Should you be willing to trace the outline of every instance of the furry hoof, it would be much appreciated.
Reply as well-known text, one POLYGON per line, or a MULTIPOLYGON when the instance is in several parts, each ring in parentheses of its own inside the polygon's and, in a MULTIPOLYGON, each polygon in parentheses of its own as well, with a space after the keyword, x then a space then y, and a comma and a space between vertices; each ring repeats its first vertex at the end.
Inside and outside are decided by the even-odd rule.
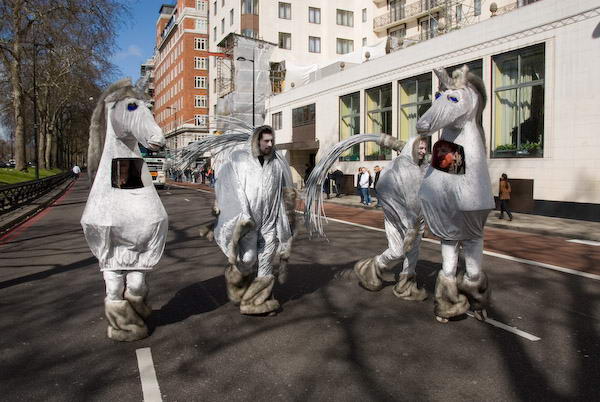
POLYGON ((249 276, 245 276, 239 271, 235 265, 229 265, 225 270, 224 274, 226 282, 227 294, 230 301, 237 305, 241 302, 244 294, 250 285, 251 279, 249 276))
POLYGON ((404 300, 411 301, 423 301, 427 299, 428 295, 426 290, 418 287, 416 281, 416 274, 401 274, 398 283, 394 286, 393 290, 393 294, 397 297, 404 300))
POLYGON ((485 309, 489 303, 490 296, 491 292, 489 287, 487 275, 483 272, 480 272, 479 276, 474 280, 469 279, 466 275, 462 274, 457 277, 457 284, 459 291, 467 297, 471 309, 475 311, 480 311, 485 309))
POLYGON ((280 306, 279 302, 272 298, 272 289, 276 278, 272 275, 255 278, 244 293, 240 305, 240 313, 248 315, 259 315, 272 312, 278 310, 280 306))
POLYGON ((474 310, 473 313, 474 319, 475 317, 478 321, 482 321, 482 322, 486 321, 487 317, 487 311, 484 309, 480 310, 474 310))
POLYGON ((279 310, 280 306, 279 302, 273 299, 272 300, 268 300, 263 303, 259 305, 245 304, 240 304, 240 313, 244 315, 264 315, 273 316, 277 315, 277 311, 279 310))
POLYGON ((465 314, 469 308, 469 302, 464 294, 460 294, 456 278, 449 278, 440 270, 436 281, 434 305, 434 315, 448 319, 465 314))
POLYGON ((361 260, 356 263, 354 267, 354 271, 359 281, 359 285, 365 289, 371 291, 380 291, 383 287, 383 283, 381 277, 381 271, 374 257, 361 260))
POLYGON ((124 298, 129 302, 134 310, 144 319, 148 318, 151 315, 152 311, 151 307, 147 304, 146 297, 132 295, 127 289, 124 294, 124 298))
POLYGON ((449 322, 450 321, 446 318, 438 316, 435 316, 436 321, 441 322, 439 323, 444 323, 444 324, 449 322))
POLYGON ((107 331, 108 338, 118 341, 124 341, 129 342, 138 340, 148 337, 148 331, 147 327, 142 319, 127 300, 116 300, 118 301, 105 300, 105 314, 109 324, 107 331))

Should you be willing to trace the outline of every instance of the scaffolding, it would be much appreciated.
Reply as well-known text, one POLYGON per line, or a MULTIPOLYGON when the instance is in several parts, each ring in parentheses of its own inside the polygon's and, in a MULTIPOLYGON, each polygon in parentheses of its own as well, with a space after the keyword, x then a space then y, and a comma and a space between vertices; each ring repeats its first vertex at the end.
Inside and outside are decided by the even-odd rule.
MULTIPOLYGON (((266 98, 271 95, 271 66, 269 61, 274 44, 257 39, 247 37, 231 33, 220 42, 219 46, 224 56, 217 58, 217 89, 218 95, 216 116, 229 116, 237 118, 249 124, 260 125, 264 122, 266 98)), ((221 124, 217 126, 217 131, 227 131, 226 127, 221 124)))

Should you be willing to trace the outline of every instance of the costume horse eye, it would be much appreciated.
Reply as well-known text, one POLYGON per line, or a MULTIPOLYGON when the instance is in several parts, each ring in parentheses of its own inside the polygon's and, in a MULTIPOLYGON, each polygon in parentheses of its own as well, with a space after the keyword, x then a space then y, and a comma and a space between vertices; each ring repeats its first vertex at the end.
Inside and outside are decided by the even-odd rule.
POLYGON ((136 103, 132 102, 127 105, 127 110, 129 111, 133 111, 137 109, 138 107, 138 105, 136 103))
POLYGON ((448 99, 453 102, 456 103, 460 102, 459 101, 459 99, 453 96, 448 95, 448 99))

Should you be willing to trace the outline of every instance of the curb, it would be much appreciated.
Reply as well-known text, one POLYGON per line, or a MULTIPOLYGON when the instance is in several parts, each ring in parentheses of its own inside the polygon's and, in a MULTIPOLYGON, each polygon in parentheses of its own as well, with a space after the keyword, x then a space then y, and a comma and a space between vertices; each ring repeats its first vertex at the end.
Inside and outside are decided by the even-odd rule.
POLYGON ((3 236, 17 227, 35 216, 48 207, 63 195, 77 180, 72 179, 67 181, 67 184, 62 187, 58 192, 45 194, 37 200, 42 200, 39 204, 32 208, 31 205, 22 207, 19 214, 19 209, 13 212, 16 216, 4 223, 0 223, 0 236, 3 236), (43 200, 46 196, 50 196, 47 199, 43 200))

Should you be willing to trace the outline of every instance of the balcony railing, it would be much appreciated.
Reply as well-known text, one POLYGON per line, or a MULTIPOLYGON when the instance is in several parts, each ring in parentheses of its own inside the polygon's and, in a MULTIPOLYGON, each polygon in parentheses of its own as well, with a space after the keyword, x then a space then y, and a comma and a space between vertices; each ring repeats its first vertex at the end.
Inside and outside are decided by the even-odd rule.
POLYGON ((444 2, 441 0, 422 0, 411 4, 400 7, 393 8, 388 12, 374 19, 373 26, 374 30, 378 30, 389 25, 412 18, 431 11, 436 8, 443 6, 444 2))

